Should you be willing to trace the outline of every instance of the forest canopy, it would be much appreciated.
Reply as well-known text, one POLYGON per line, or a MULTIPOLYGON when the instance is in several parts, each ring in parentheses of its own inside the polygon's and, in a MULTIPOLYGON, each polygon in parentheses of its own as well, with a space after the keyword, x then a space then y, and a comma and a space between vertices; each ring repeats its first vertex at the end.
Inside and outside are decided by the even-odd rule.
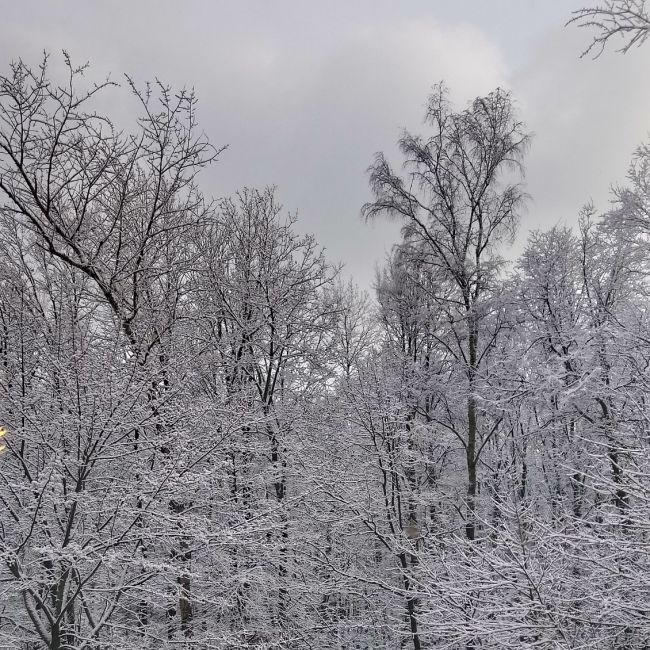
MULTIPOLYGON (((401 236, 377 274, 372 296, 343 277, 313 236, 299 234, 296 216, 282 207, 275 187, 244 188, 232 196, 213 199, 200 181, 200 171, 223 156, 224 146, 212 144, 197 123, 195 94, 162 84, 89 84, 93 68, 76 68, 65 55, 66 79, 51 73, 47 56, 36 69, 19 60, 0 79, 0 647, 21 650, 140 650, 146 648, 257 649, 593 648, 648 649, 650 642, 650 410, 647 397, 650 386, 650 144, 641 144, 633 155, 625 183, 612 189, 611 204, 601 213, 587 202, 575 229, 563 225, 532 232, 521 255, 508 265, 506 251, 529 199, 522 182, 532 136, 512 95, 501 87, 456 107, 443 83, 435 85, 426 104, 422 134, 403 132, 397 166, 381 152, 367 163, 371 198, 361 210, 366 221, 389 217, 402 225, 401 236), (133 130, 120 130, 98 100, 109 93, 130 94, 140 110, 133 130)), ((592 47, 601 48, 617 33, 630 39, 622 50, 641 44, 648 34, 644 2, 613 2, 574 14, 573 20, 597 30, 592 47)))

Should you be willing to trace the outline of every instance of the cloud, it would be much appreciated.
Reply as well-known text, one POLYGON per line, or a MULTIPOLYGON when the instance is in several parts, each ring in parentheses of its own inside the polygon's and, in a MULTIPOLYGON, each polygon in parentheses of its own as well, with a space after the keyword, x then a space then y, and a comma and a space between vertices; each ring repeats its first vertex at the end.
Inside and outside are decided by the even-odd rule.
POLYGON ((513 73, 513 89, 521 107, 521 112, 529 126, 536 134, 527 162, 528 188, 534 199, 524 223, 524 229, 548 227, 558 222, 576 223, 579 209, 592 198, 600 210, 607 210, 611 184, 623 181, 634 149, 649 136, 650 122, 650 61, 647 49, 630 52, 627 56, 609 52, 596 60, 578 57, 584 46, 584 34, 574 29, 548 31, 541 39, 532 52, 529 63, 513 73))
MULTIPOLYGON (((157 1, 91 3, 71 1, 65 4, 41 2, 29 18, 18 2, 5 10, 0 55, 5 63, 18 55, 36 61, 44 48, 56 53, 66 47, 77 62, 90 61, 92 79, 129 72, 139 83, 157 76, 174 86, 194 86, 199 97, 200 124, 216 145, 231 144, 219 163, 202 176, 205 194, 221 196, 243 186, 278 185, 280 198, 288 209, 299 211, 299 229, 315 234, 333 260, 343 260, 356 280, 367 287, 372 282, 374 266, 398 237, 398 226, 384 222, 368 225, 359 219, 360 206, 370 198, 365 171, 379 149, 398 162, 395 144, 403 128, 421 133, 425 101, 432 85, 444 78, 458 107, 499 85, 512 89, 522 117, 536 133, 528 160, 528 188, 534 199, 524 223, 519 249, 527 228, 573 219, 586 199, 606 203, 609 183, 623 177, 632 150, 645 136, 650 120, 649 48, 623 56, 611 55, 594 61, 577 58, 584 48, 585 33, 561 28, 575 2, 559 8, 552 3, 526 7, 496 0, 495 5, 476 0, 440 4, 422 0, 405 3, 377 0, 322 3, 282 0, 275 2, 194 2, 180 9, 176 3, 157 1)), ((106 98, 110 113, 126 119, 133 107, 119 91, 106 98)))
POLYGON ((290 48, 279 48, 268 71, 274 81, 270 87, 260 82, 265 91, 242 107, 232 107, 232 114, 241 117, 226 128, 231 146, 218 183, 224 190, 242 184, 277 183, 286 205, 300 209, 300 228, 315 232, 332 257, 346 262, 348 271, 365 286, 372 282, 374 263, 381 261, 399 231, 395 224, 378 223, 371 227, 359 221, 360 206, 370 198, 366 170, 378 149, 394 154, 397 140, 404 126, 415 131, 422 129, 425 102, 433 84, 444 79, 462 105, 471 98, 506 82, 505 67, 499 50, 474 27, 467 25, 449 27, 430 21, 372 24, 351 35, 325 56, 308 56, 296 61, 290 48))

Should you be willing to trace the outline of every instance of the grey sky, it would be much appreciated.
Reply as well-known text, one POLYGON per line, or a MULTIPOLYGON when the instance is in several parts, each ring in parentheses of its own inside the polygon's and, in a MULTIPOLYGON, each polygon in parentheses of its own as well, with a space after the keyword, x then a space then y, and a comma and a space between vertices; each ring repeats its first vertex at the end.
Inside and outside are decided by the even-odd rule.
POLYGON ((610 184, 623 180, 632 152, 650 131, 650 47, 645 47, 623 56, 607 53, 596 61, 578 58, 588 41, 587 31, 563 27, 572 10, 586 3, 574 0, 327 0, 279 0, 164 2, 155 0, 88 2, 59 2, 6 3, 0 35, 2 66, 19 56, 34 63, 44 49, 55 54, 66 48, 76 62, 90 61, 92 78, 101 78, 110 72, 117 81, 125 71, 141 82, 157 77, 175 86, 194 86, 200 99, 200 123, 215 145, 230 144, 229 150, 203 177, 204 192, 218 197, 242 187, 276 184, 285 208, 299 213, 299 229, 314 233, 332 261, 344 261, 348 272, 363 286, 371 283, 375 266, 398 237, 395 224, 365 225, 358 216, 361 205, 370 198, 365 171, 378 149, 393 155, 401 129, 421 130, 424 103, 432 85, 444 78, 459 106, 499 85, 513 90, 522 118, 536 134, 527 162, 527 188, 533 198, 512 255, 521 249, 527 229, 574 221, 581 206, 591 198, 604 209, 610 184))

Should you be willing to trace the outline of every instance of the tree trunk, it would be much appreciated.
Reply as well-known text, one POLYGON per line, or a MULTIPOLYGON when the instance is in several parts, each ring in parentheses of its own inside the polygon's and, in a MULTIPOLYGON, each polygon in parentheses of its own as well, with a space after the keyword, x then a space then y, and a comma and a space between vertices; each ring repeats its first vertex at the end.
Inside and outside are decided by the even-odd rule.
POLYGON ((399 556, 401 567, 402 566, 404 587, 407 594, 406 601, 407 618, 409 623, 410 633, 414 650, 421 650, 421 644, 419 635, 417 615, 418 599, 410 595, 411 589, 411 584, 407 574, 408 566, 408 561, 406 553, 402 552, 399 556))
POLYGON ((475 394, 475 383, 477 367, 477 354, 478 334, 474 317, 470 314, 469 319, 469 361, 467 411, 468 423, 468 435, 466 445, 466 459, 468 476, 466 516, 466 535, 468 540, 474 541, 476 533, 476 503, 477 485, 476 466, 477 414, 475 394))

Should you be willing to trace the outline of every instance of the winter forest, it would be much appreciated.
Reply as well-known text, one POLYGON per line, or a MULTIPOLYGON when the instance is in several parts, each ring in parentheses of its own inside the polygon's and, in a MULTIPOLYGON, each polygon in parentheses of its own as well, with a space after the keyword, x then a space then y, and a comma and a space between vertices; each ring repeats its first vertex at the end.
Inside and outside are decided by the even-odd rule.
MULTIPOLYGON (((312 236, 299 235, 294 214, 281 205, 282 187, 244 188, 230 197, 214 198, 200 175, 211 162, 228 165, 221 143, 212 144, 197 122, 195 93, 157 83, 101 83, 65 55, 54 54, 39 65, 3 61, 0 94, 0 648, 9 650, 278 649, 650 649, 650 145, 641 143, 633 155, 625 184, 614 186, 604 212, 586 203, 576 225, 532 231, 521 256, 508 258, 508 247, 529 201, 523 178, 533 137, 515 97, 499 87, 461 107, 452 102, 445 82, 432 86, 420 133, 403 132, 396 161, 380 153, 368 162, 369 202, 358 207, 364 220, 394 219, 402 232, 369 292, 349 281, 312 236), (132 98, 140 109, 133 129, 121 129, 101 107, 106 95, 132 98), (67 76, 52 76, 52 60, 63 57, 67 76)), ((588 57, 609 49, 647 48, 650 20, 644 0, 613 0, 564 17, 592 39, 588 57)))

